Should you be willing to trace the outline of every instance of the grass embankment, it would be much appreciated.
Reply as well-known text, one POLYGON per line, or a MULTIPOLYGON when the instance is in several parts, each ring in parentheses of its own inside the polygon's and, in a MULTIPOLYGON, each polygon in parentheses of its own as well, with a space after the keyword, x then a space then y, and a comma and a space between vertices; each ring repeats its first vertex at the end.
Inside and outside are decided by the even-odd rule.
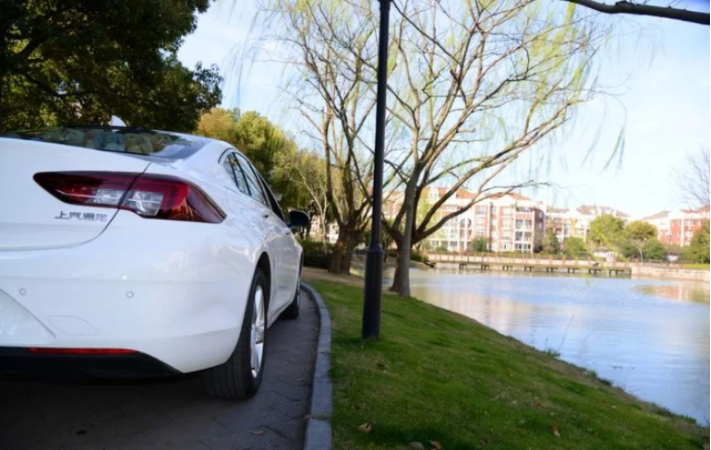
POLYGON ((311 282, 328 304, 333 324, 332 375, 334 386, 334 413, 332 418, 335 449, 410 449, 410 442, 421 442, 426 449, 437 448, 429 441, 438 441, 444 450, 485 448, 508 449, 610 449, 614 448, 667 449, 708 448, 708 430, 609 386, 582 369, 565 363, 494 331, 472 320, 413 299, 384 296, 381 340, 362 344, 361 336, 362 288, 322 280, 311 282), (372 425, 368 433, 358 430, 362 424, 372 425))
POLYGON ((702 263, 685 263, 681 265, 683 269, 698 270, 708 271, 711 269, 711 265, 707 263, 706 264, 702 263))

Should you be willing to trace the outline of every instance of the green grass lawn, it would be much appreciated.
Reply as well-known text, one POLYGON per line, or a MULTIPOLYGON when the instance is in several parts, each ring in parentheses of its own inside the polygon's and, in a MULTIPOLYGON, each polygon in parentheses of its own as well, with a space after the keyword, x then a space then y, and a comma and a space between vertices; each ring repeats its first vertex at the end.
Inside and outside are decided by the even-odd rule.
POLYGON ((703 270, 707 271, 711 269, 711 265, 702 263, 684 263, 686 264, 682 264, 682 268, 685 269, 699 270, 703 270))
POLYGON ((500 334, 472 320, 413 299, 384 296, 381 339, 375 342, 361 343, 362 288, 324 281, 312 283, 327 303, 333 323, 332 374, 334 385, 334 413, 332 418, 335 449, 410 449, 409 443, 418 441, 427 449, 434 448, 430 441, 438 441, 444 450, 465 449, 693 449, 708 448, 708 428, 698 427, 691 421, 639 400, 599 380, 592 374, 500 334), (362 424, 371 424, 370 433, 358 431, 362 424))

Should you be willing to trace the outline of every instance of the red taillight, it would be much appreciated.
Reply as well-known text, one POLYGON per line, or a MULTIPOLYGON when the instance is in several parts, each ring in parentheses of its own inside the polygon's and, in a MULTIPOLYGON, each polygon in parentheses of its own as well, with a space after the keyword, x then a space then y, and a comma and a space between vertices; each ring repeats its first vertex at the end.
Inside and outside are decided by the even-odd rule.
POLYGON ((80 354, 84 355, 91 354, 109 355, 128 354, 138 353, 134 350, 122 349, 92 348, 43 348, 29 347, 30 352, 37 354, 80 354))
POLYGON ((118 208, 132 211, 144 218, 214 223, 222 222, 225 216, 221 209, 197 186, 185 180, 167 175, 114 172, 48 172, 34 174, 35 181, 46 190, 60 200, 67 203, 89 206, 118 208))

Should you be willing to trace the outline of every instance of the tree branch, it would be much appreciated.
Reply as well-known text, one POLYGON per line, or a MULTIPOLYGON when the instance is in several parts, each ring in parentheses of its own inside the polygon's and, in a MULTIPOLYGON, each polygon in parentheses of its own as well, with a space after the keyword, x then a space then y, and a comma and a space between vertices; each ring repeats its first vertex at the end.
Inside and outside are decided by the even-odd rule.
POLYGON ((638 4, 626 1, 618 1, 614 5, 602 3, 591 0, 563 0, 586 7, 605 14, 627 14, 649 16, 671 19, 694 23, 708 26, 710 23, 710 14, 706 13, 669 7, 662 7, 643 4, 638 4))

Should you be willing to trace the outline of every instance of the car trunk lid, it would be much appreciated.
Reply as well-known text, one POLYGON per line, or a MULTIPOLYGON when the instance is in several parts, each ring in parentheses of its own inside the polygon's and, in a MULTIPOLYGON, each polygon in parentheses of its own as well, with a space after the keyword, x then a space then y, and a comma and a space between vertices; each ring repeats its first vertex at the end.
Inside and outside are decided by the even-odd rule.
POLYGON ((31 250, 73 246, 92 240, 102 233, 117 212, 119 207, 93 206, 65 203, 35 179, 37 174, 45 173, 82 172, 119 172, 138 175, 144 171, 150 163, 139 157, 59 144, 9 138, 0 138, 0 224, 0 250, 31 250))

